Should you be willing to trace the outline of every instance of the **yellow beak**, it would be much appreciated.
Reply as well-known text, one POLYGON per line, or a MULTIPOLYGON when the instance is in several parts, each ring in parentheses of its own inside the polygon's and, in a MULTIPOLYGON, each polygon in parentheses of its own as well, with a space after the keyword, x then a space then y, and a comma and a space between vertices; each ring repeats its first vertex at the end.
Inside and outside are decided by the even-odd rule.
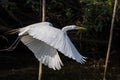
POLYGON ((81 30, 88 30, 86 28, 77 26, 76 29, 81 30))

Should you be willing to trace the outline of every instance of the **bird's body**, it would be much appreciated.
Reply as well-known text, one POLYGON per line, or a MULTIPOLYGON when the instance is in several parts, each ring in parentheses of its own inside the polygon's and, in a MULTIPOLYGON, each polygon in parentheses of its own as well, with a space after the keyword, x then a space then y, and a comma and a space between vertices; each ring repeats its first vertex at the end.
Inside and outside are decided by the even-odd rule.
POLYGON ((42 63, 46 65, 50 68, 57 69, 57 70, 61 69, 61 67, 63 64, 61 60, 57 51, 57 50, 64 54, 65 56, 69 56, 68 57, 73 59, 80 63, 84 63, 86 57, 83 57, 77 50, 74 46, 71 41, 67 35, 66 31, 74 29, 75 27, 74 25, 68 26, 67 26, 62 29, 61 30, 53 27, 51 23, 47 22, 39 22, 41 23, 36 23, 19 29, 19 34, 17 35, 21 36, 21 40, 34 54, 37 59, 42 63))

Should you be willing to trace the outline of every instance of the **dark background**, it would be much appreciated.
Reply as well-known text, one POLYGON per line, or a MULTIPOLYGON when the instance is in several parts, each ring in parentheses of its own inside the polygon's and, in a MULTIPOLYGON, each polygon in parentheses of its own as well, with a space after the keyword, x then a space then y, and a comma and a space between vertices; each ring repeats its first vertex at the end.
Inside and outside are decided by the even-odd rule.
MULTIPOLYGON (((111 23, 113 6, 114 2, 111 1, 113 0, 85 0, 87 1, 81 0, 46 0, 46 21, 53 23, 53 25, 57 28, 61 28, 67 25, 74 24, 82 26, 88 29, 86 30, 88 31, 69 31, 68 34, 70 38, 80 53, 88 58, 86 63, 82 65, 66 57, 60 53, 60 56, 64 64, 64 65, 60 71, 55 71, 43 65, 43 71, 42 80, 96 80, 101 80, 103 76, 104 67, 107 49, 108 44, 110 27, 111 23)), ((0 49, 4 49, 9 47, 15 40, 17 38, 17 34, 10 35, 9 33, 5 34, 7 31, 29 25, 33 23, 40 22, 41 20, 41 5, 40 1, 36 0, 0 0, 0 49)), ((1 51, 0 54, 0 80, 37 80, 39 62, 37 60, 34 56, 32 52, 24 45, 20 42, 15 50, 11 51, 1 51)), ((120 22, 119 24, 120 18, 120 2, 118 2, 114 26, 112 43, 109 60, 108 64, 107 75, 107 79, 110 80, 119 80, 120 78, 120 46, 120 33, 119 35, 120 29, 120 22)))

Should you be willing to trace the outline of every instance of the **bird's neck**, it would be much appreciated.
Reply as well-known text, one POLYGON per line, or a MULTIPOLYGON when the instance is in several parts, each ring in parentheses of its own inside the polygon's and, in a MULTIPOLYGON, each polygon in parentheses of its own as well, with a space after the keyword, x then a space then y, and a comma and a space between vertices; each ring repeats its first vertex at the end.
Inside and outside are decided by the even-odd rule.
POLYGON ((70 30, 72 30, 67 26, 66 26, 62 28, 62 31, 66 32, 70 30))

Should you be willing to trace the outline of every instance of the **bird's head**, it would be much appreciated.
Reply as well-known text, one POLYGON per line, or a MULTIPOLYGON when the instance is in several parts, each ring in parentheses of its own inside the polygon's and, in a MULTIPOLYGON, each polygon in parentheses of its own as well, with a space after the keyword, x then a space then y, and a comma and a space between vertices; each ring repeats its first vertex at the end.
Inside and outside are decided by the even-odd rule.
POLYGON ((68 25, 70 26, 66 26, 62 28, 63 31, 74 30, 86 30, 86 28, 75 25, 68 25))

